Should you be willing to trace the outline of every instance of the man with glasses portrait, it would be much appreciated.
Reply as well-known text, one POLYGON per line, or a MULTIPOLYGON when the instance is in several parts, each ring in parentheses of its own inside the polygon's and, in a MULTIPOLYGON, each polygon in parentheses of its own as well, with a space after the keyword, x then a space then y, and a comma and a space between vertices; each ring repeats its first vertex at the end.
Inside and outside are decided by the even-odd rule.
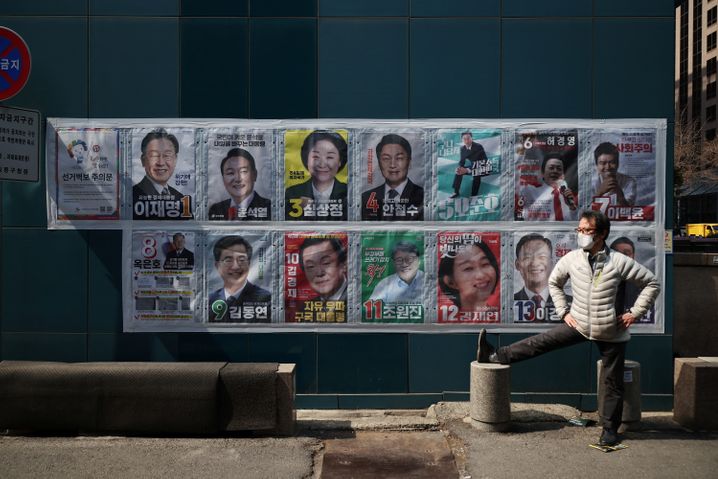
POLYGON ((252 254, 252 245, 240 235, 222 237, 215 244, 213 248, 215 267, 223 281, 223 287, 211 293, 209 297, 209 322, 233 322, 254 323, 271 321, 271 294, 266 290, 248 281, 250 270, 252 254))
POLYGON ((422 292, 423 294, 424 272, 419 269, 421 253, 416 244, 406 241, 399 241, 392 247, 391 256, 395 273, 381 280, 374 289, 370 297, 373 300, 380 300, 386 303, 414 304, 423 302, 422 292))

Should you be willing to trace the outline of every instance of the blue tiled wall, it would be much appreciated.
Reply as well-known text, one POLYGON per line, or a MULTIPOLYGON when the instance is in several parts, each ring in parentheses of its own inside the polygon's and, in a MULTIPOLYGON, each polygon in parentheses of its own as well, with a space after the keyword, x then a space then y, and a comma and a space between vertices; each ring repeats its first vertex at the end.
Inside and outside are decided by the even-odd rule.
MULTIPOLYGON (((27 87, 8 104, 40 109, 44 116, 81 117, 415 118, 438 117, 508 118, 513 117, 662 117, 673 120, 673 3, 667 0, 544 0, 442 0, 152 0, 33 0, 0 3, 0 24, 14 29, 29 42, 34 69, 27 87)), ((477 335, 284 333, 272 334, 122 334, 120 233, 112 231, 46 231, 45 184, 0 183, 0 359, 201 361, 205 360, 296 362, 300 407, 419 407, 441 399, 464 399, 468 390, 468 363, 474 358, 477 335)), ((595 349, 583 344, 514 367, 512 391, 525 398, 551 398, 589 407, 595 399, 595 349)), ((665 335, 634 337, 627 354, 642 363, 643 391, 657 406, 669 405, 672 388, 672 316, 668 302, 665 335)), ((523 336, 514 334, 491 335, 492 342, 505 344, 523 336)))

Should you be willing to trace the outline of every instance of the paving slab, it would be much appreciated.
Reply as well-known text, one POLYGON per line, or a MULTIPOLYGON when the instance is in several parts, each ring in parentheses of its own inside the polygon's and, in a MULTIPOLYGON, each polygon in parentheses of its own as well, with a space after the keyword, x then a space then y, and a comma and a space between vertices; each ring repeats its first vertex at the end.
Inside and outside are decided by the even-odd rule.
POLYGON ((328 439, 324 441, 324 453, 319 476, 322 479, 408 479, 454 479, 459 477, 452 452, 443 433, 439 431, 415 431, 411 432, 377 431, 359 431, 352 437, 328 439))

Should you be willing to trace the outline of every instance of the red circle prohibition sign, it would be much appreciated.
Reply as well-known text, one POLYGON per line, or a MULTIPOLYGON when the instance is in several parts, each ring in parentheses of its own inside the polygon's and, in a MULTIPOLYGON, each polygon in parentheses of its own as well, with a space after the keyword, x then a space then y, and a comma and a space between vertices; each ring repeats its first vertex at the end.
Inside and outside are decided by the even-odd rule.
POLYGON ((0 27, 0 101, 7 100, 20 92, 28 80, 31 68, 31 58, 29 49, 26 43, 17 33, 10 29, 5 27, 0 27))

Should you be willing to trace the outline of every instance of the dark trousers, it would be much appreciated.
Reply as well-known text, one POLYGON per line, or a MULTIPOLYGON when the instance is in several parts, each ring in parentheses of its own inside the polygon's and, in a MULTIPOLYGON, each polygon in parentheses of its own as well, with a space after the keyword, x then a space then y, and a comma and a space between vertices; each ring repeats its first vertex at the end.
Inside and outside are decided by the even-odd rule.
MULTIPOLYGON (((602 422, 602 426, 617 431, 622 419, 624 386, 623 377, 626 342, 617 343, 595 340, 591 341, 598 347, 605 375, 604 384, 605 397, 599 414, 602 422)), ((508 364, 526 360, 557 349, 584 342, 589 340, 565 323, 561 323, 550 330, 527 338, 507 346, 498 348, 496 353, 501 363, 508 364)))
MULTIPOLYGON (((477 196, 480 187, 481 181, 481 176, 473 176, 472 181, 471 196, 477 196)), ((458 195, 459 193, 462 181, 464 175, 458 175, 458 174, 454 176, 453 187, 454 192, 458 195)))

